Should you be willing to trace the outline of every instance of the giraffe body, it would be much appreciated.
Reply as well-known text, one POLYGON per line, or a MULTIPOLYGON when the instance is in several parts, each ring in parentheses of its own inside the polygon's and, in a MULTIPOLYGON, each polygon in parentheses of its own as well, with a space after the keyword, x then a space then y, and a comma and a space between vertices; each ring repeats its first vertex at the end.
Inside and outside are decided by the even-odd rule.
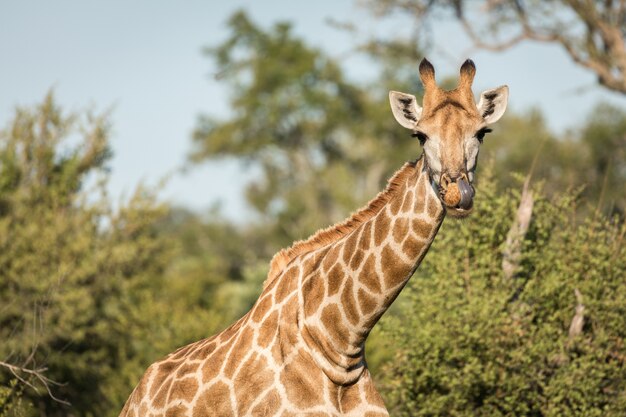
POLYGON ((355 226, 338 240, 300 256, 288 264, 281 274, 269 282, 253 308, 235 324, 220 334, 184 347, 149 368, 122 415, 132 416, 157 415, 171 416, 240 415, 382 416, 387 415, 381 398, 374 386, 365 361, 363 344, 370 330, 398 294, 427 250, 443 219, 443 209, 420 159, 417 163, 407 163, 392 179, 390 187, 365 209, 371 217, 355 226), (388 201, 376 211, 372 211, 372 204, 382 198, 388 201))
MULTIPOLYGON (((450 151, 438 144, 439 160, 433 160, 427 149, 418 161, 405 164, 390 180, 387 188, 366 206, 344 222, 325 230, 278 253, 273 260, 261 295, 250 311, 232 326, 216 336, 185 346, 150 366, 122 410, 122 417, 157 416, 175 417, 183 416, 388 416, 384 404, 374 385, 365 360, 364 344, 370 331, 401 291, 425 255, 448 211, 454 210, 464 216, 468 211, 467 202, 461 198, 460 207, 445 207, 444 175, 449 175, 452 157, 471 151, 466 142, 459 141, 458 149, 450 151)), ((413 96, 403 95, 397 100, 391 95, 394 114, 401 124, 410 124, 414 131, 428 130, 431 135, 439 124, 445 130, 454 127, 461 132, 481 127, 483 107, 460 103, 457 90, 443 94, 441 100, 434 100, 430 75, 423 60, 420 71, 426 90, 424 109, 416 109, 413 96), (453 98, 458 105, 442 105, 442 101, 453 98), (425 116, 426 124, 418 124, 421 115, 425 116), (433 106, 439 106, 439 112, 432 112, 433 106), (429 94, 433 103, 426 105, 429 94), (476 120, 473 126, 468 118, 476 120)), ((468 161, 461 157, 454 169, 473 174, 475 155, 474 160, 468 161)))

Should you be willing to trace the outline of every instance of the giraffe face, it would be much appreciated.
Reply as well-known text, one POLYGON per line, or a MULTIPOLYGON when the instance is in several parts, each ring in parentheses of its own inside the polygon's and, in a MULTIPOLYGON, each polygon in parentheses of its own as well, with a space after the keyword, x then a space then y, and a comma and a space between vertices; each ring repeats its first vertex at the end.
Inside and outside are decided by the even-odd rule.
POLYGON ((448 213, 454 217, 465 217, 470 214, 473 206, 474 189, 473 184, 479 148, 486 133, 490 132, 488 125, 497 121, 505 111, 508 99, 508 87, 504 86, 483 92, 477 105, 474 100, 471 85, 476 69, 470 59, 461 66, 459 87, 450 91, 445 91, 437 87, 434 78, 434 68, 425 58, 420 65, 420 76, 425 88, 423 107, 418 106, 415 96, 393 91, 389 94, 393 113, 398 123, 412 131, 412 136, 417 138, 422 146, 431 181, 448 213))

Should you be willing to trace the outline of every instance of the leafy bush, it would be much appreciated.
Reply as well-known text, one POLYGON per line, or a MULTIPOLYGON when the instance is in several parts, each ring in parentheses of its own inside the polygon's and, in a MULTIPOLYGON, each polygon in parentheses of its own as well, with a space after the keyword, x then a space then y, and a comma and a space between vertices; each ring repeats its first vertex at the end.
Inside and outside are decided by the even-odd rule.
POLYGON ((515 191, 498 192, 492 175, 482 173, 474 214, 465 221, 446 220, 427 256, 400 300, 399 312, 382 323, 383 337, 391 341, 387 348, 397 352, 397 356, 384 367, 382 386, 391 415, 400 416, 626 416, 626 352, 624 346, 626 331, 626 252, 624 245, 625 224, 596 214, 577 222, 577 201, 571 192, 549 200, 536 190, 532 220, 522 245, 518 268, 511 278, 502 273, 502 255, 507 235, 516 216, 520 195, 515 191), (579 303, 583 304, 584 325, 579 335, 567 333, 579 303))

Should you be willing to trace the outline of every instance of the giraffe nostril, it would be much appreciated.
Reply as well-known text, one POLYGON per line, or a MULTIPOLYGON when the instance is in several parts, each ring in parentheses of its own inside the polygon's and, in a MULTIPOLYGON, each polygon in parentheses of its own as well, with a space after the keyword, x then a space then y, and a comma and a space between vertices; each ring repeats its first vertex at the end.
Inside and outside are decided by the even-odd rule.
POLYGON ((445 191, 451 183, 453 182, 448 173, 443 173, 440 179, 440 184, 445 191))

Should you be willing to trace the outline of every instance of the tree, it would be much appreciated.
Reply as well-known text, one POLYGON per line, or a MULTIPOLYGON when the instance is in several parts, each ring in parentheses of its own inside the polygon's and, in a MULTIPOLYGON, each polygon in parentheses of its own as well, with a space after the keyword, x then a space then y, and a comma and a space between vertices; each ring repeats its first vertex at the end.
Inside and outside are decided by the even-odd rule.
POLYGON ((593 1, 589 0, 485 0, 474 2, 463 0, 388 0, 376 1, 368 0, 367 5, 380 15, 387 15, 399 11, 415 18, 417 27, 428 27, 424 23, 432 19, 436 19, 443 14, 456 19, 475 46, 492 51, 501 51, 512 47, 526 40, 560 45, 575 63, 593 72, 598 78, 599 83, 609 89, 626 95, 626 2, 622 0, 593 1))
POLYGON ((0 367, 0 414, 16 404, 16 394, 22 394, 22 411, 30 415, 29 409, 38 409, 38 415, 115 415, 147 363, 172 348, 172 338, 161 337, 168 329, 168 307, 156 297, 163 284, 162 276, 171 252, 170 244, 155 233, 155 223, 166 214, 166 207, 156 202, 154 193, 141 187, 115 210, 107 197, 105 171, 110 152, 108 144, 109 126, 106 116, 63 113, 50 94, 34 109, 18 109, 11 124, 0 133, 0 336, 0 357, 5 365, 0 367))
POLYGON ((174 244, 174 253, 165 273, 164 286, 168 289, 160 294, 166 304, 173 306, 179 320, 176 341, 181 345, 207 337, 222 330, 248 311, 257 299, 268 270, 268 261, 263 252, 263 233, 255 233, 256 227, 250 226, 233 225, 222 218, 216 210, 211 210, 208 214, 203 216, 182 208, 173 208, 168 215, 157 224, 158 235, 174 244))
MULTIPOLYGON (((375 86, 360 86, 347 81, 338 63, 318 49, 308 45, 293 35, 289 24, 279 23, 267 32, 255 25, 242 11, 229 19, 231 36, 221 44, 208 49, 208 55, 216 61, 219 76, 231 89, 232 116, 225 120, 202 116, 194 133, 195 151, 191 157, 197 162, 216 158, 235 157, 245 165, 251 164, 260 169, 261 175, 246 188, 247 199, 268 227, 269 249, 264 250, 269 257, 279 248, 307 236, 320 227, 336 222, 377 193, 388 176, 406 160, 416 158, 420 152, 417 143, 406 134, 399 135, 389 112, 386 83, 375 86)), ((410 80, 396 79, 396 88, 400 89, 412 82, 410 90, 419 91, 416 73, 412 71, 410 80)))

